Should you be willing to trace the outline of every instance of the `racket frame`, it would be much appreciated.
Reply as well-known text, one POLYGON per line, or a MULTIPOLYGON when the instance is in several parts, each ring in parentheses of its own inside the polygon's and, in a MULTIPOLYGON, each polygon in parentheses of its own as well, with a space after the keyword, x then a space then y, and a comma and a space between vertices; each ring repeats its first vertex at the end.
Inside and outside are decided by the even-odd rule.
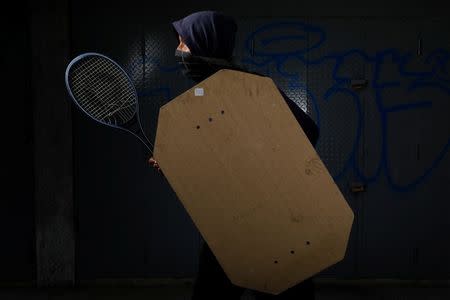
POLYGON ((88 52, 79 55, 72 60, 67 67, 65 73, 65 80, 66 88, 69 94, 71 99, 82 112, 93 120, 104 125, 115 128, 123 130, 132 134, 140 140, 148 149, 152 153, 151 145, 152 145, 148 138, 146 136, 143 130, 139 115, 139 102, 137 92, 135 86, 131 80, 127 73, 120 65, 110 58, 102 54, 94 52, 88 52), (93 117, 79 104, 72 92, 69 82, 69 74, 71 69, 73 65, 77 63, 81 60, 86 58, 90 56, 98 56, 108 60, 116 66, 125 76, 129 83, 136 98, 135 108, 135 112, 133 116, 125 123, 121 126, 108 123, 93 117), (133 130, 130 128, 134 127, 133 130))

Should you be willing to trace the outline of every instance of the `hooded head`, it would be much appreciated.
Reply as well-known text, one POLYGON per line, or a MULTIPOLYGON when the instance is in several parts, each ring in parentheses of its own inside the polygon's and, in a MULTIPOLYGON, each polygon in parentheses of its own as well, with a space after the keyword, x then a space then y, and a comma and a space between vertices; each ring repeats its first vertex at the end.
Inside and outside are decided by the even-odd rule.
POLYGON ((197 56, 230 60, 232 56, 234 47, 237 28, 236 22, 230 17, 214 11, 203 11, 194 13, 172 23, 174 29, 176 33, 176 37, 180 36, 189 49, 193 56, 197 56))

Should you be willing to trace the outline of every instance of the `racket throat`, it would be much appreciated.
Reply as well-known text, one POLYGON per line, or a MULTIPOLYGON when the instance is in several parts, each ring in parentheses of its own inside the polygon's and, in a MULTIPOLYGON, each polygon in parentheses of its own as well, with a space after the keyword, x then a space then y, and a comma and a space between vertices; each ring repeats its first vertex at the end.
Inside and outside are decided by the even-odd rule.
POLYGON ((145 151, 147 152, 147 158, 153 155, 153 145, 150 141, 145 134, 141 124, 140 123, 136 115, 125 124, 123 129, 129 132, 138 138, 145 147, 145 151))

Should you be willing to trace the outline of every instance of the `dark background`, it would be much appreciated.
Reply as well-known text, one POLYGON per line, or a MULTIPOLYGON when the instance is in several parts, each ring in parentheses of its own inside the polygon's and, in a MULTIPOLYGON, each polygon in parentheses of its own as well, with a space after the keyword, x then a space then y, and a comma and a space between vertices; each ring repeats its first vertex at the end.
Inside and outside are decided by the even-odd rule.
POLYGON ((0 202, 0 282, 18 282, 42 285, 69 285, 100 279, 155 278, 189 278, 195 276, 201 239, 195 227, 174 193, 160 175, 146 164, 146 153, 132 136, 99 125, 81 115, 70 103, 65 88, 63 75, 68 62, 82 52, 95 51, 110 56, 125 68, 137 86, 146 133, 154 139, 158 107, 189 87, 189 83, 177 72, 173 55, 177 43, 170 29, 170 22, 198 10, 217 9, 236 17, 239 27, 235 54, 237 61, 254 70, 267 74, 320 125, 321 133, 317 149, 355 213, 355 219, 346 259, 321 273, 320 277, 347 278, 448 279, 450 274, 450 175, 450 120, 450 57, 449 20, 444 9, 432 2, 286 1, 170 1, 162 2, 130 0, 121 2, 61 0, 18 3, 2 11, 3 53, 1 59, 4 81, 3 136, 2 147, 5 151, 2 172, 3 195, 0 202), (354 80, 367 80, 367 87, 354 89, 354 80), (363 186, 364 192, 352 193, 351 186, 363 186))

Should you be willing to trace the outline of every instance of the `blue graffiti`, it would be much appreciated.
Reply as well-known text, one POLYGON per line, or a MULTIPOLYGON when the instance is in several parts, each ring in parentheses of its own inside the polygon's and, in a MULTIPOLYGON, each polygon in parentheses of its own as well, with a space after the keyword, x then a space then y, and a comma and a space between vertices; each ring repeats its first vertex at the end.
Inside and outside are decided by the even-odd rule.
MULTIPOLYGON (((413 80, 405 92, 411 93, 421 88, 433 88, 445 92, 446 95, 450 95, 447 67, 450 60, 450 52, 445 49, 438 49, 430 53, 423 61, 430 66, 426 71, 409 70, 408 66, 413 58, 413 53, 402 53, 395 49, 388 49, 377 51, 373 56, 360 49, 352 49, 341 52, 327 54, 316 59, 308 58, 312 51, 321 47, 326 41, 326 32, 319 27, 299 22, 276 22, 262 26, 249 35, 245 42, 247 56, 241 61, 246 65, 262 71, 270 64, 274 65, 278 76, 288 80, 290 88, 295 87, 303 90, 309 95, 313 94, 306 85, 296 85, 293 83, 302 81, 300 73, 290 73, 283 69, 286 62, 297 61, 307 67, 321 66, 326 63, 333 63, 332 76, 334 83, 325 93, 322 99, 326 102, 332 101, 333 96, 339 93, 349 96, 355 105, 357 116, 356 132, 351 151, 343 167, 333 176, 335 180, 340 180, 348 170, 352 169, 360 180, 367 184, 376 181, 383 170, 391 188, 398 191, 406 191, 415 187, 426 179, 444 158, 449 149, 450 137, 443 148, 425 171, 410 182, 402 185, 395 183, 392 176, 388 152, 388 114, 409 110, 427 109, 432 107, 432 102, 427 100, 392 106, 387 106, 383 98, 383 90, 401 87, 401 81, 383 81, 381 77, 381 67, 389 59, 398 66, 399 77, 413 80), (375 172, 372 176, 365 176, 361 170, 355 157, 361 142, 362 126, 364 119, 359 95, 349 88, 352 78, 340 76, 339 72, 350 57, 354 59, 358 58, 365 62, 374 66, 372 77, 371 86, 375 94, 375 103, 381 119, 381 158, 375 172), (291 47, 279 47, 283 42, 297 45, 296 50, 291 47), (287 32, 295 32, 290 35, 277 36, 277 32, 287 32)), ((319 128, 321 124, 317 101, 320 97, 308 97, 312 104, 319 128)))
MULTIPOLYGON (((392 164, 388 150, 389 118, 402 111, 431 109, 434 103, 428 99, 417 101, 412 100, 405 104, 388 105, 383 93, 387 92, 393 89, 403 89, 404 94, 412 96, 417 90, 430 89, 443 93, 446 97, 450 96, 450 78, 448 70, 450 59, 450 51, 446 49, 436 49, 423 58, 423 64, 418 70, 410 67, 412 61, 415 57, 415 53, 403 53, 396 49, 383 49, 371 54, 361 49, 349 49, 345 51, 320 55, 319 49, 327 42, 326 32, 320 27, 300 22, 276 22, 263 25, 247 36, 244 45, 245 55, 240 62, 249 68, 267 75, 287 80, 289 89, 302 91, 306 95, 311 104, 317 125, 321 127, 321 115, 318 102, 331 103, 339 93, 352 101, 356 110, 356 130, 350 152, 343 166, 332 177, 337 181, 343 178, 348 171, 352 170, 359 180, 366 184, 372 183, 379 179, 382 173, 386 176, 388 184, 394 191, 407 191, 416 187, 431 175, 433 171, 446 156, 450 149, 450 137, 436 157, 424 171, 409 182, 402 184, 395 183, 392 173, 392 164), (353 78, 343 75, 342 70, 347 64, 349 60, 359 60, 371 66, 373 70, 368 88, 373 90, 375 106, 380 119, 381 142, 380 146, 381 156, 373 174, 366 176, 357 162, 357 155, 363 131, 364 116, 359 93, 350 87, 353 78), (314 93, 306 84, 301 72, 287 70, 286 65, 293 62, 303 65, 299 69, 320 67, 331 64, 332 68, 331 72, 332 84, 321 96, 314 93), (383 80, 382 68, 388 61, 396 67, 397 76, 396 80, 383 80), (280 36, 280 32, 290 32, 280 36), (405 88, 403 81, 408 81, 405 88)), ((144 91, 142 95, 148 95, 163 90, 167 99, 171 99, 170 89, 164 88, 144 91)), ((178 68, 171 66, 162 66, 158 61, 154 61, 162 72, 174 72, 178 68)))

